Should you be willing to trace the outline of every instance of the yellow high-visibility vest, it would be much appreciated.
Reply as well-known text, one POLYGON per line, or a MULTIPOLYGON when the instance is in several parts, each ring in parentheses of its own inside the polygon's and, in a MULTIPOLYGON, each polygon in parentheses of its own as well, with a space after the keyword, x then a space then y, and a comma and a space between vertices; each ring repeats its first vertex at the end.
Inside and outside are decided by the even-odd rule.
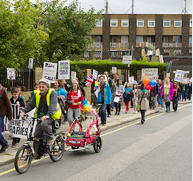
MULTIPOLYGON (((56 111, 53 116, 50 117, 54 120, 56 120, 60 118, 62 113, 61 114, 61 109, 59 104, 57 102, 57 106, 56 111)), ((40 91, 39 91, 35 94, 36 100, 36 109, 34 114, 34 118, 37 118, 37 111, 39 106, 40 98, 41 98, 40 91)), ((48 107, 50 104, 50 96, 52 92, 53 91, 54 91, 53 89, 49 89, 47 94, 46 96, 46 100, 48 107)))

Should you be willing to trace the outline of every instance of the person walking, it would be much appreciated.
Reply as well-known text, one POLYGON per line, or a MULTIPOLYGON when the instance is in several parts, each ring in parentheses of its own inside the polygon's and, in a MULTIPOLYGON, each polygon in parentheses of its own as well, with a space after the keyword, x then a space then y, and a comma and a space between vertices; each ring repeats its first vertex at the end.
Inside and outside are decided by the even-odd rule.
POLYGON ((151 96, 150 95, 150 89, 148 92, 145 88, 145 85, 142 83, 139 90, 138 90, 136 95, 137 103, 140 104, 141 118, 141 123, 144 124, 145 120, 145 113, 148 108, 148 102, 147 97, 151 96))
POLYGON ((0 143, 2 147, 1 146, 0 153, 4 153, 7 148, 9 147, 8 143, 4 138, 1 131, 2 131, 2 130, 4 123, 4 118, 5 116, 8 117, 8 120, 11 121, 13 116, 12 107, 10 101, 8 97, 7 91, 0 83, 0 143))
POLYGON ((188 88, 187 83, 186 85, 185 83, 181 85, 182 97, 182 102, 185 98, 185 102, 186 101, 188 90, 188 88))
POLYGON ((123 85, 121 85, 121 80, 119 79, 117 79, 117 83, 115 87, 115 98, 114 102, 116 110, 115 115, 120 115, 121 107, 122 98, 124 91, 123 85))
MULTIPOLYGON (((51 125, 53 125, 53 121, 60 119, 61 115, 61 109, 58 103, 57 95, 55 91, 52 89, 50 89, 50 83, 47 79, 43 78, 39 80, 39 90, 28 104, 27 104, 22 113, 19 114, 22 119, 24 115, 29 112, 35 108, 36 108, 34 115, 34 118, 39 118, 42 120, 37 122, 36 128, 35 130, 34 137, 40 138, 46 135, 47 143, 48 146, 54 145, 53 144, 56 138, 55 137, 52 131, 51 125)), ((39 151, 40 142, 34 142, 34 149, 35 153, 33 154, 33 158, 35 159, 39 158, 38 149, 39 151)))
POLYGON ((165 82, 162 83, 162 86, 160 91, 161 93, 162 98, 165 103, 166 107, 166 112, 170 112, 170 101, 173 100, 174 91, 173 88, 173 84, 169 82, 169 78, 167 78, 166 77, 165 82))
POLYGON ((190 79, 188 85, 187 83, 188 93, 188 99, 191 100, 192 88, 192 83, 190 79))
POLYGON ((128 83, 127 82, 124 90, 123 98, 124 96, 124 101, 126 106, 126 110, 125 113, 127 114, 129 110, 129 103, 131 99, 131 91, 132 91, 130 87, 130 84, 128 83))
POLYGON ((137 85, 138 84, 133 84, 132 95, 132 99, 134 111, 135 115, 137 112, 137 99, 136 95, 138 90, 137 85))
MULTIPOLYGON (((108 72, 106 72, 108 71, 104 72, 104 74, 107 78, 107 81, 109 85, 111 90, 111 95, 112 93, 113 85, 112 84, 112 80, 109 76, 108 72)), ((107 117, 111 117, 111 104, 108 104, 107 107, 107 117)))
POLYGON ((176 112, 178 107, 178 95, 180 91, 178 87, 177 82, 174 82, 174 86, 173 84, 174 88, 174 92, 173 99, 173 106, 174 112, 176 112))
POLYGON ((148 51, 149 59, 150 62, 152 60, 153 52, 150 48, 148 51))
MULTIPOLYGON (((133 86, 133 84, 137 84, 137 82, 138 81, 134 80, 134 76, 130 76, 133 78, 133 82, 129 82, 130 84, 131 89, 133 86)), ((131 101, 131 108, 133 108, 133 101, 131 99, 130 103, 131 101)))
POLYGON ((106 108, 108 104, 111 104, 111 92, 109 84, 106 82, 105 81, 105 76, 101 75, 103 76, 100 76, 100 82, 99 84, 100 88, 100 92, 98 94, 97 103, 100 103, 100 111, 101 123, 104 127, 106 124, 106 108))
POLYGON ((84 100, 83 94, 82 93, 78 88, 78 83, 72 83, 71 91, 70 91, 68 95, 67 100, 69 104, 68 115, 68 120, 70 127, 74 120, 74 118, 75 116, 75 119, 79 117, 80 115, 80 111, 78 103, 79 102, 83 100, 84 100), (74 116, 73 115, 74 113, 74 116))
POLYGON ((116 72, 115 77, 112 82, 113 87, 112 88, 112 93, 111 106, 111 111, 113 111, 114 107, 114 103, 115 91, 115 87, 117 83, 117 79, 119 78, 119 73, 118 75, 116 72))

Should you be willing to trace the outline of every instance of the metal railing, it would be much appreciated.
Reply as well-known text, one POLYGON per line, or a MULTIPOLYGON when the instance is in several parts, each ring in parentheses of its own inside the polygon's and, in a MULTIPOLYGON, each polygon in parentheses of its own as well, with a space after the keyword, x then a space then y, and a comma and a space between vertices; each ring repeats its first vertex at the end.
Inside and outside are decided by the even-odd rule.
POLYGON ((111 42, 110 44, 110 48, 129 48, 129 43, 123 43, 111 42))
POLYGON ((136 47, 146 47, 151 49, 155 49, 155 43, 143 42, 138 42, 137 44, 136 42, 136 47))
POLYGON ((178 47, 182 47, 182 43, 163 43, 162 46, 165 47, 175 47, 173 48, 178 47))
POLYGON ((88 49, 101 48, 101 44, 102 45, 104 44, 101 42, 94 42, 93 44, 89 44, 88 47, 88 49))

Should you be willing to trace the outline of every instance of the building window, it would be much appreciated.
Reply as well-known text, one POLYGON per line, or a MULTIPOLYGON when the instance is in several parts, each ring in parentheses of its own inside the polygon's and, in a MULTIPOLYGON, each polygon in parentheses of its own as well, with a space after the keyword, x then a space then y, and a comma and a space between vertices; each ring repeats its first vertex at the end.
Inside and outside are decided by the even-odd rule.
POLYGON ((190 27, 192 27, 192 18, 190 21, 190 27))
POLYGON ((144 20, 137 20, 137 27, 144 27, 144 20))
POLYGON ((189 43, 192 43, 192 36, 189 36, 189 43))
POLYGON ((163 20, 163 27, 170 27, 170 20, 163 20))
POLYGON ((189 49, 189 54, 192 54, 192 49, 189 49))
POLYGON ((136 36, 136 43, 138 43, 143 42, 143 36, 136 36))
POLYGON ((121 43, 128 43, 128 36, 121 36, 121 43))
POLYGON ((174 20, 174 27, 181 27, 182 25, 182 20, 174 20))
POLYGON ((85 52, 84 51, 84 56, 85 58, 89 58, 89 51, 85 52))
POLYGON ((114 19, 112 19, 110 24, 112 28, 113 27, 117 27, 118 25, 118 20, 114 19))
POLYGON ((100 40, 101 37, 100 36, 96 36, 96 42, 95 43, 97 48, 101 46, 101 38, 100 40))
POLYGON ((96 27, 102 27, 102 20, 97 19, 96 22, 97 20, 96 24, 96 27))
POLYGON ((130 51, 121 51, 121 56, 129 56, 130 55, 130 51))
POLYGON ((122 27, 128 27, 129 25, 129 20, 125 20, 127 19, 123 20, 122 21, 122 27))
POLYGON ((174 50, 174 56, 177 56, 181 54, 181 50, 174 50))
POLYGON ((111 57, 113 58, 117 58, 117 51, 111 51, 111 57))
POLYGON ((169 55, 170 57, 170 50, 166 50, 168 49, 164 50, 164 55, 169 55))
POLYGON ((155 27, 155 20, 148 20, 148 27, 155 27))
POLYGON ((173 43, 180 43, 180 36, 173 36, 173 43))

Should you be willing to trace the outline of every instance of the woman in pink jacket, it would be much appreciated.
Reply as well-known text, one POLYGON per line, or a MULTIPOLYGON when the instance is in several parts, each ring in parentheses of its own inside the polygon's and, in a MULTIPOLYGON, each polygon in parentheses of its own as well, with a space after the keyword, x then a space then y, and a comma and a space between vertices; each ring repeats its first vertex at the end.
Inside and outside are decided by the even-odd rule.
POLYGON ((167 79, 166 77, 165 82, 162 83, 162 87, 161 88, 160 93, 162 97, 162 98, 166 105, 166 112, 170 112, 170 101, 173 100, 173 96, 174 92, 173 87, 173 83, 170 82, 168 77, 167 79))

